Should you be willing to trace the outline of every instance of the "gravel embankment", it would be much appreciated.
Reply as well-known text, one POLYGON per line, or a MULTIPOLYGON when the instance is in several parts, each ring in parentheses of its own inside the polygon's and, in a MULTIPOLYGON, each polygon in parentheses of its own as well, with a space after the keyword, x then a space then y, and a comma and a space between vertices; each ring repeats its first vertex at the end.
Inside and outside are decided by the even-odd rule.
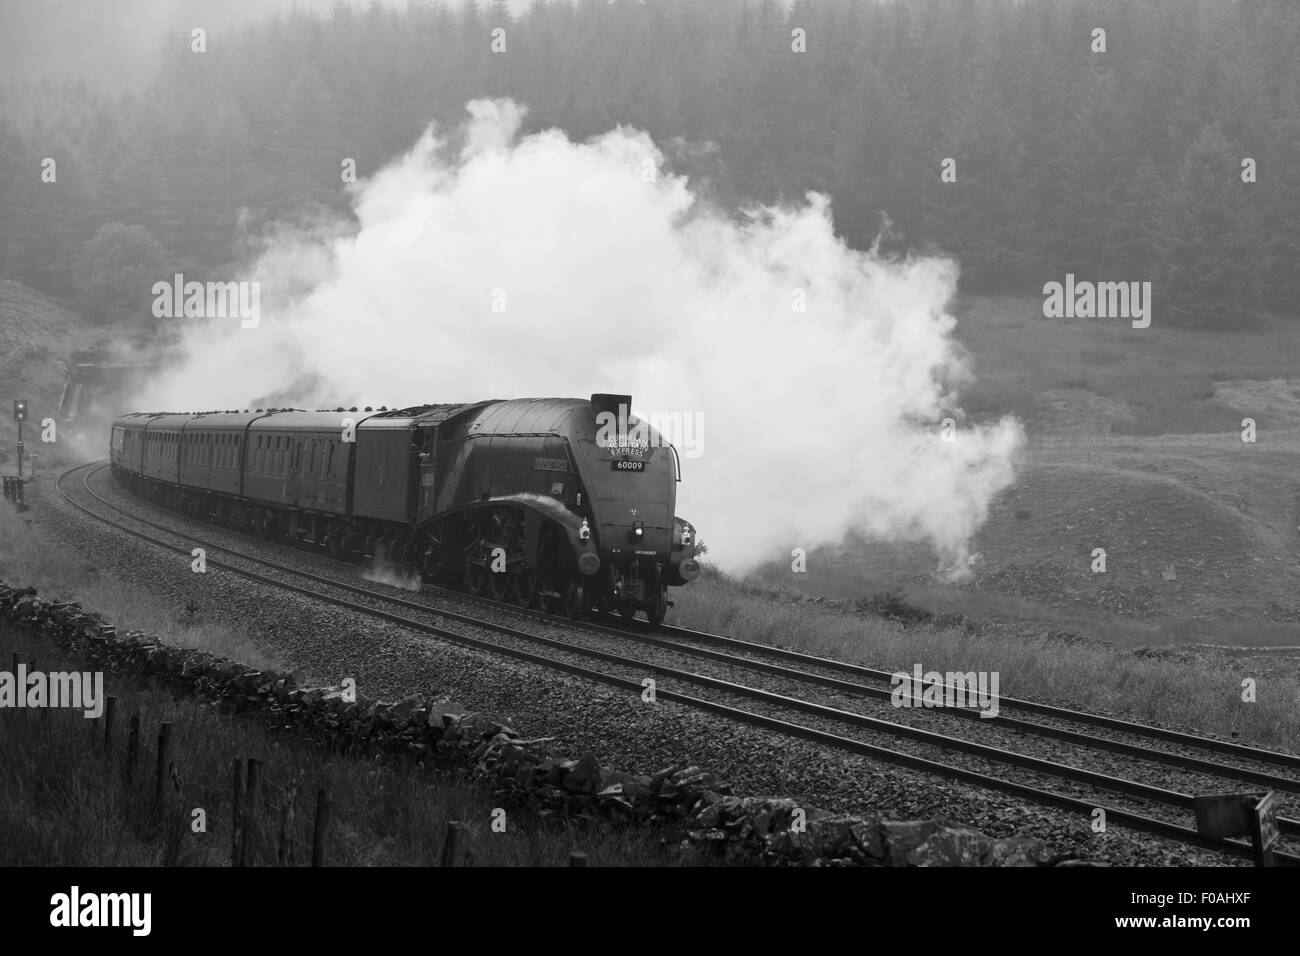
MULTIPOLYGON (((218 567, 203 575, 192 573, 188 556, 169 553, 87 518, 56 496, 51 477, 31 487, 31 518, 53 546, 68 549, 128 590, 146 592, 181 608, 193 601, 210 624, 219 622, 261 644, 287 668, 301 669, 322 682, 354 677, 365 694, 391 700, 416 691, 430 697, 449 695, 470 707, 508 718, 528 737, 550 736, 572 753, 595 752, 605 763, 648 774, 675 763, 696 764, 719 773, 741 793, 785 795, 807 805, 845 812, 891 814, 904 820, 943 815, 997 836, 1019 833, 1039 837, 1055 849, 1126 864, 1238 864, 1242 861, 1121 830, 1094 835, 1085 817, 1064 814, 970 786, 953 783, 734 723, 672 702, 644 703, 639 696, 498 655, 461 646, 249 580, 218 567)), ((195 545, 223 545, 320 574, 347 575, 348 569, 314 555, 259 542, 147 506, 117 486, 105 469, 91 479, 92 488, 118 506, 174 529, 195 545)), ((619 649, 639 658, 806 697, 890 719, 921 720, 930 715, 901 714, 890 707, 790 684, 740 668, 632 643, 619 649)), ((468 608, 467 602, 424 595, 421 600, 567 639, 578 637, 568 628, 519 623, 509 612, 468 608)), ((891 747, 925 752, 919 746, 827 724, 827 729, 891 747)), ((1028 774, 962 758, 970 767, 1029 781, 1028 774)), ((79 475, 64 485, 79 501, 98 511, 104 507, 82 492, 79 475)), ((1127 776, 1134 770, 1127 759, 1113 757, 1099 768, 1127 776)), ((810 723, 811 718, 766 709, 768 705, 737 701, 740 706, 810 723)), ((1029 749, 1049 759, 1061 752, 1036 740, 1029 749)), ((588 666, 639 678, 645 674, 587 661, 588 666)), ((582 641, 608 650, 613 639, 582 634, 582 641)), ((673 686, 687 693, 715 697, 714 692, 686 684, 673 686)), ((980 742, 1007 743, 972 726, 980 742)), ((481 629, 474 635, 497 642, 510 639, 481 629)), ((1171 779, 1157 774, 1143 779, 1172 786, 1171 779)), ((1087 795, 1068 785, 1067 793, 1087 795)))

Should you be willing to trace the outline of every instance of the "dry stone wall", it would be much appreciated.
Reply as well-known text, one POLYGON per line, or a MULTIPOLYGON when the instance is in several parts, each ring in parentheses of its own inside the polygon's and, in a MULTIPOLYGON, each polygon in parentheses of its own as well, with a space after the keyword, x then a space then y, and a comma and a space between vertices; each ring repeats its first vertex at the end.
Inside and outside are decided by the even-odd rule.
POLYGON ((446 699, 428 700, 417 694, 392 703, 372 700, 338 687, 303 687, 296 674, 258 670, 201 650, 182 648, 136 631, 119 634, 77 604, 42 600, 33 588, 14 588, 0 581, 0 621, 45 635, 72 655, 106 671, 146 677, 176 691, 264 721, 273 730, 309 736, 338 751, 363 756, 404 755, 434 767, 470 773, 490 783, 505 802, 529 808, 542 818, 605 819, 632 825, 665 827, 681 836, 684 855, 689 862, 783 865, 943 866, 948 865, 1032 866, 1058 863, 1041 841, 1020 836, 998 839, 940 819, 902 822, 838 815, 797 805, 790 799, 736 796, 726 782, 698 767, 669 766, 654 774, 629 774, 603 766, 592 753, 576 757, 554 753, 550 739, 523 739, 512 726, 446 699))

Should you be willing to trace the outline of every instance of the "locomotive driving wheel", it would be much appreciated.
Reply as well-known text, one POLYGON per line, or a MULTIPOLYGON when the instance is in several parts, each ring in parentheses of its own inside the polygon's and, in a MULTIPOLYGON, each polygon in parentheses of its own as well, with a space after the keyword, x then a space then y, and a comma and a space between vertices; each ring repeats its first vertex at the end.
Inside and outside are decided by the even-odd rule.
POLYGON ((577 578, 571 578, 566 581, 563 593, 563 609, 565 616, 573 620, 578 620, 585 616, 586 608, 585 588, 577 578))
POLYGON ((511 590, 512 576, 510 570, 500 571, 492 571, 489 565, 486 571, 486 593, 498 601, 504 601, 511 590))
POLYGON ((525 608, 531 608, 536 604, 538 592, 537 578, 532 568, 520 562, 511 573, 512 580, 512 592, 514 603, 525 608))
POLYGON ((666 588, 661 588, 659 595, 653 606, 647 610, 647 618, 652 625, 657 626, 662 623, 666 615, 668 609, 667 594, 666 588))
POLYGON ((487 586, 488 571, 481 555, 477 553, 478 548, 472 548, 466 553, 465 574, 465 580, 470 591, 475 594, 480 595, 484 593, 487 586))

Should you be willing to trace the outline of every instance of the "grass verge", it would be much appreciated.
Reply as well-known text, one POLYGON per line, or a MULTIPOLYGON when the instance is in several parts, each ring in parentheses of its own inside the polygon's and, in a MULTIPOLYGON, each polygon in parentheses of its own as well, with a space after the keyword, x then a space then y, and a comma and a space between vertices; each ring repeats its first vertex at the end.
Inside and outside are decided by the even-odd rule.
MULTIPOLYGON (((0 710, 0 866, 231 866, 235 799, 233 763, 246 767, 250 758, 261 762, 261 799, 245 812, 247 865, 278 865, 283 844, 287 865, 310 865, 318 790, 328 790, 333 798, 324 861, 333 866, 437 866, 451 820, 468 827, 467 847, 476 866, 565 866, 572 851, 586 852, 593 865, 662 865, 676 862, 676 853, 655 830, 618 829, 604 822, 543 820, 526 811, 500 807, 490 791, 473 780, 440 775, 404 761, 370 762, 330 754, 305 739, 270 736, 253 722, 107 675, 104 692, 118 698, 111 751, 104 751, 105 720, 86 719, 80 710, 0 710), (165 721, 172 724, 171 762, 177 774, 166 782, 164 804, 154 802, 159 728, 165 721), (141 735, 135 770, 127 780, 128 714, 140 715, 141 735), (286 823, 286 805, 294 811, 286 823)), ((78 669, 59 660, 50 645, 11 629, 0 629, 0 660, 7 669, 15 652, 44 671, 78 669)))
POLYGON ((1121 716, 1138 721, 1205 732, 1272 749, 1300 751, 1300 684, 1293 661, 1280 663, 1255 656, 1205 656, 1183 649, 1131 649, 1082 640, 1067 640, 1045 628, 1037 633, 1023 626, 981 627, 912 626, 870 614, 846 612, 797 602, 773 589, 742 583, 710 569, 689 587, 676 590, 669 623, 892 670, 910 671, 917 662, 926 670, 998 671, 1001 693, 1121 716), (1255 702, 1243 701, 1243 681, 1255 680, 1255 702))

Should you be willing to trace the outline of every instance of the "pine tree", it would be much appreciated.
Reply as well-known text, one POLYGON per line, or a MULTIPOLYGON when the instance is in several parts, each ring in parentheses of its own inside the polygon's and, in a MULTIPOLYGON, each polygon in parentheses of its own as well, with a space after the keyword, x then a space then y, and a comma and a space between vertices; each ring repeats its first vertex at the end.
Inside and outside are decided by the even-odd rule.
POLYGON ((1249 186, 1240 181, 1239 151, 1230 146, 1215 123, 1206 124, 1190 144, 1172 185, 1165 193, 1158 213, 1155 243, 1157 254, 1158 282, 1152 293, 1173 321, 1194 324, 1231 324, 1235 313, 1256 301, 1259 290, 1260 258, 1258 254, 1257 219, 1249 186))

